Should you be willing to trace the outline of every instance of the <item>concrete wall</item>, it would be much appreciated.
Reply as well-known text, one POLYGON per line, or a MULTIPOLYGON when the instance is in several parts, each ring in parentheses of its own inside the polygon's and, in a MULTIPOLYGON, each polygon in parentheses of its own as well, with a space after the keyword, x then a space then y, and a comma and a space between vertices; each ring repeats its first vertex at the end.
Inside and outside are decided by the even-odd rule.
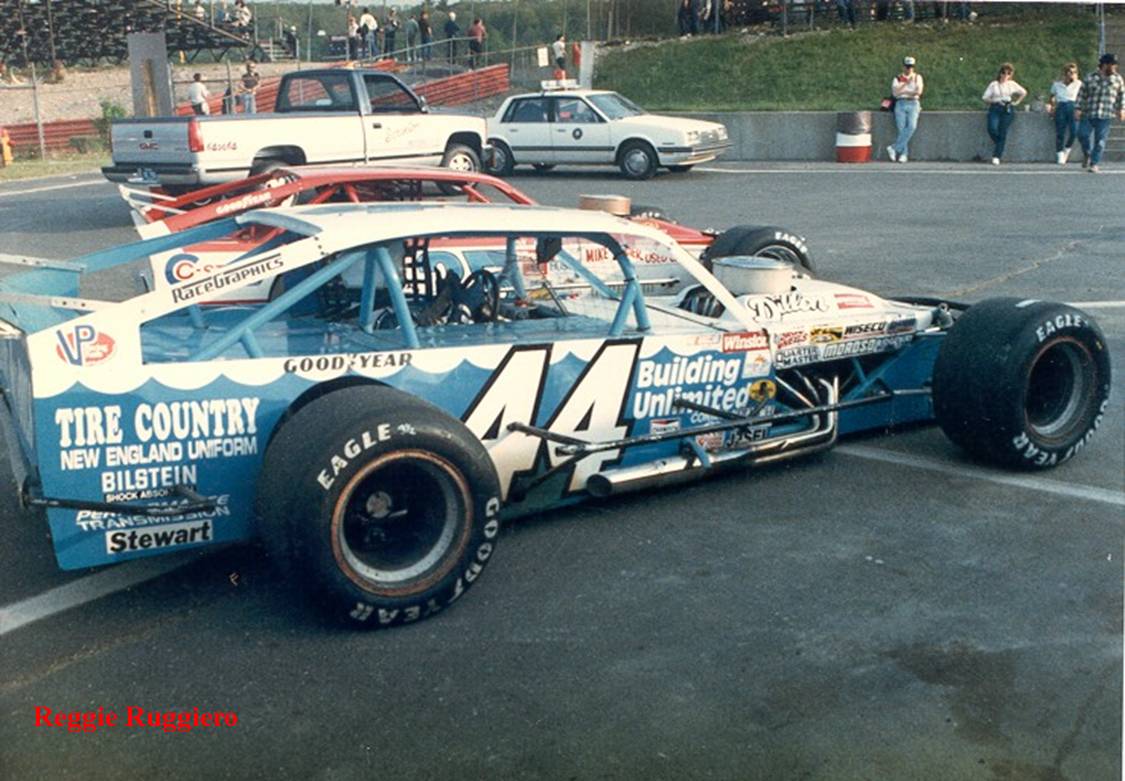
MULTIPOLYGON (((714 113, 685 113, 681 115, 721 122, 728 128, 733 147, 721 160, 794 160, 816 161, 835 160, 836 112, 718 112, 714 113)), ((917 131, 910 144, 909 155, 913 161, 966 161, 991 159, 993 146, 986 130, 986 110, 976 112, 921 112, 917 131)), ((1009 131, 1004 160, 1008 162, 1054 162, 1054 121, 1044 113, 1020 111, 1009 131)), ((873 158, 886 161, 885 147, 893 142, 897 133, 892 114, 875 111, 873 115, 873 158)))

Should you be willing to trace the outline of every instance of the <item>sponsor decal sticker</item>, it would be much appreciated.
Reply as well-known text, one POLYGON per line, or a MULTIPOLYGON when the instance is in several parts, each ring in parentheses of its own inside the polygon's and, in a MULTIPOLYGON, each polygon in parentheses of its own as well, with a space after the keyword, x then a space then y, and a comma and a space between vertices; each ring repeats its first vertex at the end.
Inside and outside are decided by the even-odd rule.
POLYGON ((837 293, 835 296, 837 308, 842 309, 865 308, 874 308, 867 295, 846 293, 837 293))
POLYGON ((755 351, 768 349, 769 343, 768 337, 764 331, 755 331, 751 332, 740 332, 723 334, 721 348, 723 353, 755 351))
POLYGON ((778 368, 787 368, 806 364, 814 362, 818 359, 819 353, 817 347, 810 345, 802 345, 778 351, 775 357, 775 363, 778 368))
POLYGON ((844 330, 843 337, 863 336, 873 334, 881 334, 887 329, 887 321, 879 321, 848 325, 844 330))
POLYGON ((75 366, 91 366, 99 364, 111 358, 115 349, 115 340, 106 333, 97 331, 93 326, 86 324, 78 324, 67 330, 60 330, 56 332, 57 339, 56 354, 62 361, 75 366))
POLYGON ((809 341, 813 343, 823 343, 837 341, 841 339, 844 335, 844 328, 841 326, 821 326, 819 327, 811 328, 809 332, 809 341))
POLYGON ((212 542, 212 522, 208 519, 197 522, 180 523, 141 529, 111 531, 105 534, 106 552, 112 555, 147 550, 162 549, 184 545, 212 542))
POLYGON ((650 420, 650 433, 655 434, 662 434, 680 430, 681 426, 679 418, 659 418, 650 420))
POLYGON ((910 337, 898 337, 892 338, 882 337, 855 340, 836 344, 825 345, 822 352, 823 359, 827 360, 857 355, 891 350, 899 348, 908 341, 910 337))
POLYGON ((767 352, 756 351, 746 353, 743 366, 742 377, 744 379, 769 376, 771 369, 771 361, 767 352))
POLYGON ((216 293, 226 288, 236 286, 247 281, 266 276, 282 267, 283 263, 278 253, 208 276, 196 282, 186 282, 172 289, 172 300, 177 303, 186 302, 205 297, 207 294, 216 293))
POLYGON ((803 329, 783 332, 775 333, 774 338, 774 343, 776 348, 781 349, 805 343, 808 341, 808 334, 803 329))
POLYGON ((777 387, 773 381, 769 380, 758 380, 751 385, 749 395, 752 400, 758 403, 762 403, 776 397, 777 387))
POLYGON ((787 316, 794 314, 830 311, 830 302, 823 296, 805 296, 799 291, 792 291, 778 295, 753 297, 746 301, 746 305, 755 319, 770 321, 782 319, 787 316))

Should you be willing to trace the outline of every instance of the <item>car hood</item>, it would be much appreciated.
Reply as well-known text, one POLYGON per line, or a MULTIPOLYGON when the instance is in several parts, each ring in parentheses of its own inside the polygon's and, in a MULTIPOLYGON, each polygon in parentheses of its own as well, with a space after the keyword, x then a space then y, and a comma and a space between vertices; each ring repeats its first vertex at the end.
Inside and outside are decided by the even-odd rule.
POLYGON ((721 128, 725 130, 725 126, 718 123, 688 118, 654 114, 647 114, 624 118, 615 122, 627 126, 646 126, 654 124, 654 119, 658 122, 661 128, 681 132, 694 131, 705 132, 717 130, 721 128))

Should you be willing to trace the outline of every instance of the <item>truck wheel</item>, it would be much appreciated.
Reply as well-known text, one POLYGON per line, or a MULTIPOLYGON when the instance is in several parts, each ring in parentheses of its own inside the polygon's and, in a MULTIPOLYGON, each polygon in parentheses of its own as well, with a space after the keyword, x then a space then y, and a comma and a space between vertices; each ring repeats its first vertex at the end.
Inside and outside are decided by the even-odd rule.
POLYGON ((271 158, 255 159, 252 163, 249 174, 251 177, 266 173, 283 167, 286 165, 285 161, 271 158))
POLYGON ((743 225, 730 228, 718 235, 713 242, 704 252, 702 258, 709 267, 709 262, 722 257, 746 255, 767 257, 788 262, 809 276, 815 276, 815 268, 803 237, 784 229, 772 226, 762 226, 743 225))
POLYGON ((492 157, 487 172, 495 176, 505 177, 510 176, 514 168, 515 162, 510 148, 503 141, 493 140, 492 144, 493 148, 492 157))
POLYGON ((480 159, 476 152, 470 147, 462 144, 453 143, 446 148, 441 165, 453 171, 474 173, 480 171, 481 167, 480 159))
POLYGON ((475 582, 492 557, 499 529, 500 492, 495 470, 486 450, 465 426, 432 405, 394 389, 368 385, 335 390, 309 403, 285 422, 266 450, 255 505, 266 550, 291 575, 290 580, 332 615, 360 625, 382 627, 429 617, 453 603, 475 582))
POLYGON ((648 143, 641 141, 629 141, 624 144, 618 153, 618 160, 621 171, 627 178, 635 180, 645 180, 651 178, 655 173, 658 162, 655 151, 648 143))
POLYGON ((933 373, 933 396, 936 421, 951 440, 980 460, 1011 467, 1043 470, 1066 461, 1084 447, 1100 424, 1109 398, 1111 375, 1109 353, 1100 327, 1082 311, 1063 304, 1000 297, 974 305, 957 320, 941 346, 933 373))

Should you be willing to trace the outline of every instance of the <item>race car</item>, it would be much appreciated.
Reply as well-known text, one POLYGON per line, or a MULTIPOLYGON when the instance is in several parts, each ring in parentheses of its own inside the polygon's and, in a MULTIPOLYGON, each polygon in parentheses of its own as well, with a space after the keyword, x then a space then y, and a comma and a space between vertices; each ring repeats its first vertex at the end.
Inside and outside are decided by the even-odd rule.
MULTIPOLYGON (((179 231, 255 209, 281 205, 353 202, 439 200, 447 202, 533 204, 535 200, 503 180, 488 175, 431 168, 290 167, 277 169, 248 179, 218 185, 171 198, 160 193, 120 187, 140 235, 146 238, 179 231)), ((774 226, 740 225, 721 232, 694 229, 674 222, 660 208, 634 204, 623 196, 581 196, 580 205, 642 220, 659 228, 696 257, 704 256, 714 244, 718 253, 757 255, 779 258, 812 272, 814 265, 804 239, 795 232, 774 226)), ((152 254, 144 281, 150 289, 187 280, 224 265, 277 236, 278 230, 252 225, 232 235, 152 254)), ((504 242, 490 238, 478 243, 454 240, 432 244, 431 261, 449 268, 463 278, 475 270, 503 260, 504 242)), ((628 249, 643 279, 659 286, 680 273, 674 258, 661 252, 660 245, 638 241, 628 249)), ((613 259, 602 246, 577 237, 568 241, 564 251, 612 274, 617 269, 613 259)), ((270 279, 240 289, 220 292, 202 304, 225 304, 267 300, 270 279)), ((570 285, 569 270, 556 263, 552 268, 560 274, 553 281, 556 287, 570 285)), ((525 243, 516 246, 525 262, 534 265, 534 247, 525 243)))
POLYGON ((58 564, 68 570, 258 537, 293 585, 328 613, 365 626, 389 626, 433 616, 461 598, 493 558, 502 521, 550 507, 803 456, 829 448, 843 435, 933 420, 972 457, 1017 468, 1043 470, 1080 453, 1100 425, 1110 393, 1109 350, 1096 322, 1074 307, 1037 300, 994 299, 966 307, 924 299, 887 300, 863 290, 813 278, 781 260, 741 256, 711 257, 709 270, 661 229, 601 212, 498 204, 372 203, 263 208, 175 234, 93 253, 70 262, 25 259, 30 270, 0 279, 0 378, 4 392, 0 413, 23 504, 45 509, 58 564), (275 238, 221 268, 114 303, 79 297, 80 280, 177 245, 208 241, 253 226, 279 230, 275 238), (498 270, 477 269, 463 280, 434 266, 428 248, 440 241, 502 239, 506 254, 498 270), (683 282, 659 296, 646 293, 627 248, 640 241, 659 243, 683 270, 683 282), (219 290, 243 288, 265 277, 277 278, 268 302, 207 308, 196 306, 219 290), (608 280, 560 249, 575 237, 599 244, 613 257, 619 274, 608 280), (564 264, 583 285, 557 291, 546 270, 527 269, 514 248, 532 241, 538 266, 564 264), (344 281, 358 270, 358 289, 344 281))

